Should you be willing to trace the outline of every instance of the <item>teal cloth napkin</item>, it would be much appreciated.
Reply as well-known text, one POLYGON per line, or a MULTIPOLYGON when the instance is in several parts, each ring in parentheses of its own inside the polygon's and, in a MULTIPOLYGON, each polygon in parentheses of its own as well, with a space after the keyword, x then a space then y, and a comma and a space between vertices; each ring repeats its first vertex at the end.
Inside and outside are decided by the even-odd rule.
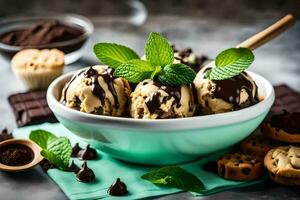
MULTIPOLYGON (((113 159, 108 155, 97 150, 99 159, 91 161, 88 161, 88 167, 94 170, 96 178, 95 182, 89 183, 82 183, 75 180, 75 173, 61 171, 57 169, 50 169, 47 173, 66 195, 69 198, 73 200, 94 199, 137 199, 171 194, 183 191, 182 190, 168 187, 160 187, 140 178, 145 173, 154 168, 152 167, 132 164, 113 159), (129 193, 127 196, 119 197, 112 197, 107 194, 107 188, 119 177, 124 182, 126 183, 129 193)), ((250 181, 246 182, 240 181, 232 181, 223 179, 213 173, 204 170, 203 167, 207 162, 217 159, 222 153, 218 153, 191 163, 179 165, 195 175, 204 183, 206 190, 202 193, 191 193, 194 195, 207 195, 234 188, 243 187, 259 183, 265 180, 264 178, 257 181, 250 181)), ((56 136, 65 136, 69 138, 73 144, 81 140, 70 132, 59 123, 55 124, 44 123, 46 124, 37 125, 16 129, 13 133, 16 138, 27 138, 31 130, 40 129, 44 129, 54 133, 56 136)), ((82 162, 75 158, 75 163, 80 167, 82 162)), ((86 143, 80 142, 81 147, 85 147, 86 143)))

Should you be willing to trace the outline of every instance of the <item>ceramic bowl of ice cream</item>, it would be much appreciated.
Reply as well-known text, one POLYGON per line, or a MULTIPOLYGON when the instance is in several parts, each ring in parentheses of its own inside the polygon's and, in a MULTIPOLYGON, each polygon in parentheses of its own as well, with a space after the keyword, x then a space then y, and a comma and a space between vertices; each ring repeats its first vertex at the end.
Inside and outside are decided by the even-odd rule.
POLYGON ((47 94, 47 100, 50 107, 59 121, 74 134, 115 158, 135 163, 154 165, 161 165, 176 164, 191 161, 214 152, 227 148, 239 142, 251 134, 260 124, 266 116, 270 109, 274 101, 274 91, 272 86, 264 77, 252 72, 247 72, 254 80, 258 88, 259 95, 263 97, 261 101, 254 105, 235 111, 209 115, 182 118, 164 119, 138 119, 100 115, 82 112, 75 109, 69 108, 61 103, 61 97, 63 88, 67 82, 71 79, 75 72, 70 72, 59 77, 49 86, 47 94))

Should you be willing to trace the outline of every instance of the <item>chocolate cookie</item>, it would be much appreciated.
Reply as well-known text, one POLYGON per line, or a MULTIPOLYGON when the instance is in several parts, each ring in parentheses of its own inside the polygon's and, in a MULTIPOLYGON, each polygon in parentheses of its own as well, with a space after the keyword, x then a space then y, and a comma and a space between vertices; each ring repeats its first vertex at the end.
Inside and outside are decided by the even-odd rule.
POLYGON ((276 147, 280 146, 279 142, 274 141, 267 138, 261 135, 251 135, 251 136, 247 138, 247 139, 240 143, 240 147, 243 152, 248 153, 254 153, 260 157, 263 162, 264 157, 267 153, 270 150, 276 147))
POLYGON ((229 153, 222 156, 217 162, 218 168, 218 175, 227 179, 236 180, 253 180, 258 178, 262 176, 264 171, 263 164, 259 159, 259 157, 253 153, 251 154, 247 154, 239 152, 235 152, 233 153, 229 153))
POLYGON ((279 147, 275 149, 270 150, 265 157, 264 162, 265 167, 269 170, 268 171, 275 175, 275 178, 278 174, 278 176, 286 178, 296 178, 300 179, 300 149, 299 147, 291 146, 286 146, 284 147, 279 147))
POLYGON ((262 132, 269 138, 279 141, 291 143, 300 143, 300 112, 298 112, 290 113, 285 111, 284 113, 272 116, 271 119, 262 125, 262 132))

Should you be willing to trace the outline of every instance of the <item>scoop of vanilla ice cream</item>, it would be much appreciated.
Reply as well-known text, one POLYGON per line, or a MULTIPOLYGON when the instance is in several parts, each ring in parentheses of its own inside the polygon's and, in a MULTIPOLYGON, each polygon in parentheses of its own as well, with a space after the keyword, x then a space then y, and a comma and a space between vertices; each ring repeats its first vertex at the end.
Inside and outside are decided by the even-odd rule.
POLYGON ((153 80, 148 79, 139 83, 134 91, 130 96, 130 113, 133 118, 154 119, 174 118, 187 117, 193 116, 195 109, 194 99, 191 88, 189 86, 185 86, 173 87, 160 85, 159 83, 153 81, 153 80))
POLYGON ((112 70, 106 66, 97 65, 97 66, 90 67, 80 71, 74 75, 71 79, 65 86, 62 91, 61 99, 60 101, 68 107, 72 108, 77 109, 82 112, 91 113, 102 115, 118 116, 122 115, 126 108, 128 98, 131 92, 129 84, 126 79, 118 78, 114 78, 112 75, 112 70))
POLYGON ((209 67, 205 67, 199 71, 194 81, 195 88, 197 92, 197 99, 203 113, 203 114, 207 114, 222 113, 240 109, 256 104, 258 101, 257 86, 253 79, 245 72, 238 75, 229 79, 223 80, 210 80, 205 78, 204 75, 206 71, 209 67))

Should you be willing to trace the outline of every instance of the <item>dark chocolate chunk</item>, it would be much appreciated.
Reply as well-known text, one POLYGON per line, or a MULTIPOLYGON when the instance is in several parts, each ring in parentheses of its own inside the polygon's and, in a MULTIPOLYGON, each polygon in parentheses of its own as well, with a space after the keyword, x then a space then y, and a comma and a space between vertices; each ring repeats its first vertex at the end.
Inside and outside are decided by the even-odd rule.
POLYGON ((77 173, 80 169, 74 162, 74 161, 73 159, 69 166, 65 169, 63 170, 66 171, 77 173))
POLYGON ((289 133, 290 134, 300 134, 300 112, 294 112, 290 113, 286 111, 283 112, 285 113, 280 114, 276 114, 272 116, 270 120, 271 126, 279 130, 280 129, 281 129, 289 133))
POLYGON ((94 181, 95 177, 94 173, 91 169, 87 167, 87 163, 88 162, 84 161, 82 167, 83 168, 79 170, 76 175, 77 180, 81 182, 90 182, 94 181))
POLYGON ((285 110, 289 112, 300 112, 300 93, 294 90, 288 86, 284 84, 273 87, 275 90, 275 101, 271 109, 271 112, 274 114, 279 114, 283 112, 283 110, 285 110))
POLYGON ((90 145, 87 145, 86 148, 79 151, 79 159, 84 160, 93 160, 97 158, 97 154, 96 150, 90 147, 90 145))
POLYGON ((120 178, 116 178, 118 179, 110 186, 108 190, 108 194, 114 196, 122 196, 128 194, 127 187, 125 183, 120 180, 120 178))
POLYGON ((76 143, 72 148, 72 152, 71 157, 78 157, 79 156, 79 152, 83 149, 79 146, 79 143, 76 143))
POLYGON ((249 168, 244 168, 243 170, 242 168, 242 173, 246 175, 249 175, 251 171, 251 169, 249 168))
POLYGON ((12 133, 8 133, 8 131, 6 128, 4 129, 0 132, 0 142, 10 139, 12 139, 13 138, 12 133))
POLYGON ((32 91, 34 92, 30 92, 14 94, 8 97, 8 101, 13 111, 18 127, 29 125, 37 124, 45 122, 53 122, 51 123, 57 122, 57 120, 47 104, 46 97, 46 92, 44 91, 32 91))

